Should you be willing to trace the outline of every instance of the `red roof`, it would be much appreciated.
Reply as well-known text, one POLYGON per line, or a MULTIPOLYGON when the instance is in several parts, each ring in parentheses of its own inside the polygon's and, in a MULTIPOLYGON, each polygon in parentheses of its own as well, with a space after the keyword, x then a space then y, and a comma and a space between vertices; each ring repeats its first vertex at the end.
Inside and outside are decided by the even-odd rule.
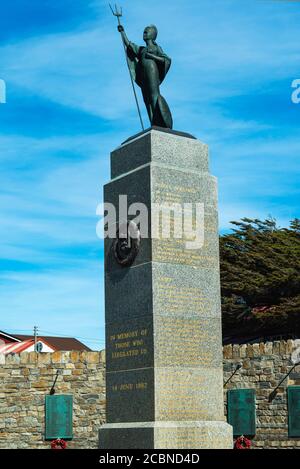
MULTIPOLYGON (((78 340, 74 338, 62 337, 55 337, 38 335, 38 340, 41 339, 46 341, 48 345, 56 350, 65 351, 91 351, 91 349, 78 340)), ((34 336, 30 335, 13 335, 18 339, 23 341, 30 340, 34 340, 34 336)))
POLYGON ((25 341, 19 342, 15 342, 7 343, 3 345, 0 345, 0 353, 5 355, 11 353, 20 353, 30 347, 34 344, 34 340, 27 340, 25 341))

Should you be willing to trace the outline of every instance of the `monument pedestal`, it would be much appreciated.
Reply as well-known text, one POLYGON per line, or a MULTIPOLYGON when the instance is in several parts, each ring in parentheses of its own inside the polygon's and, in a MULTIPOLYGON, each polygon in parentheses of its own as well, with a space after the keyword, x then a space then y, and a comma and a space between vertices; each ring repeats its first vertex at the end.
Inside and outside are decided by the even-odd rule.
POLYGON ((208 146, 188 135, 151 129, 126 142, 111 154, 111 182, 104 187, 104 200, 116 208, 117 217, 121 224, 134 218, 141 202, 148 210, 148 238, 144 232, 132 263, 128 266, 120 265, 116 257, 116 240, 105 238, 106 367, 107 424, 100 429, 100 448, 138 448, 143 449, 172 448, 176 449, 203 448, 232 448, 232 429, 224 418, 219 262, 217 195, 216 179, 208 173, 208 146), (192 204, 203 204, 204 244, 197 247, 188 244, 192 239, 185 229, 184 219, 194 215, 192 204), (126 196, 129 209, 128 218, 124 211, 119 195, 126 196), (162 233, 158 236, 156 228, 160 213, 162 233), (171 219, 165 218, 167 206, 172 206, 171 219), (180 224, 183 228, 182 236, 177 236, 180 224), (169 222, 171 236, 166 235, 169 222))
POLYGON ((192 422, 186 421, 162 422, 145 422, 110 424, 105 424, 100 431, 100 448, 105 449, 231 449, 233 443, 232 428, 226 422, 204 421, 192 422))

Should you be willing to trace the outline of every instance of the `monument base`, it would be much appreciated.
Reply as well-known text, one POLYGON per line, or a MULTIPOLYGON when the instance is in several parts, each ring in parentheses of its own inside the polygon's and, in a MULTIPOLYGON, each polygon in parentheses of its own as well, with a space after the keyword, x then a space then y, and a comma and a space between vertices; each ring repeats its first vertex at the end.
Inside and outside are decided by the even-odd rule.
POLYGON ((159 421, 157 422, 141 422, 105 424, 99 431, 99 448, 102 449, 232 449, 233 445, 233 440, 232 427, 225 422, 219 421, 195 421, 167 422, 159 421))
POLYGON ((111 153, 111 180, 104 188, 104 201, 115 208, 113 222, 121 227, 126 220, 141 225, 140 243, 123 244, 117 236, 105 238, 105 306, 106 328, 106 424, 99 430, 100 449, 231 449, 233 445, 232 428, 225 421, 224 412, 221 313, 217 195, 217 180, 210 174, 208 146, 188 134, 152 128, 129 139, 111 153))

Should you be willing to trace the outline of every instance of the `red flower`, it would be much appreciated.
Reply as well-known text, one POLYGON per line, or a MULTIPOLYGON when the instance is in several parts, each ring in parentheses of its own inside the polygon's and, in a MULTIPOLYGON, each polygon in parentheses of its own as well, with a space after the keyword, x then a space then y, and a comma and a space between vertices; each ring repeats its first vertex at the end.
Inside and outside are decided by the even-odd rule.
POLYGON ((248 439, 242 435, 238 438, 236 439, 234 447, 236 449, 250 449, 251 445, 251 440, 248 439))
POLYGON ((67 446, 67 442, 65 440, 61 439, 56 439, 51 441, 51 449, 59 450, 63 449, 66 449, 67 446))

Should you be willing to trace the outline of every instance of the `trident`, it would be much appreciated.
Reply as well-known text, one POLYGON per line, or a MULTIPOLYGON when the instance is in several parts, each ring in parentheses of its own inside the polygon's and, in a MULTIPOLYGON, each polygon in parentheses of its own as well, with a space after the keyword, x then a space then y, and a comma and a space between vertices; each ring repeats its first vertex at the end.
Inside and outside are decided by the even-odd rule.
MULTIPOLYGON (((140 121, 143 132, 144 130, 144 126, 141 114, 137 96, 136 91, 131 73, 127 59, 126 45, 123 43, 125 53, 127 66, 128 68, 132 86, 136 104, 140 121)), ((121 25, 120 21, 120 17, 122 17, 122 9, 120 6, 119 10, 116 4, 115 5, 115 12, 113 9, 111 5, 109 4, 112 14, 117 17, 118 21, 118 24, 121 25)))

